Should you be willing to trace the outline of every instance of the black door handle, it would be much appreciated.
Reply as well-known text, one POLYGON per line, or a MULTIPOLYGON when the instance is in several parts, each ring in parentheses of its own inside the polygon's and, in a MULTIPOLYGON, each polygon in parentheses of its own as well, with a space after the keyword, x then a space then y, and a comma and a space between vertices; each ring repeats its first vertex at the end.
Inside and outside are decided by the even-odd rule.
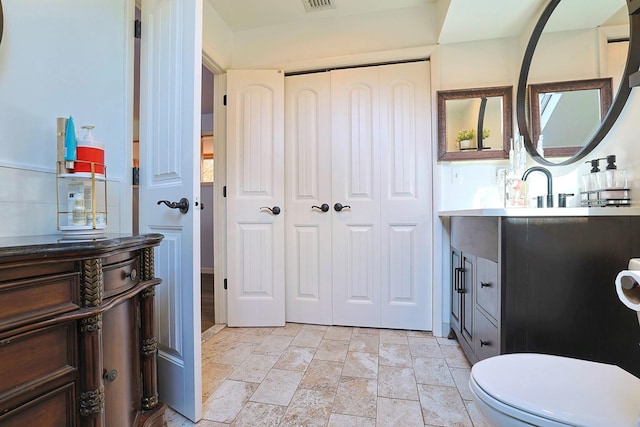
POLYGON ((268 209, 273 215, 278 215, 281 211, 280 207, 278 206, 274 206, 273 208, 267 207, 260 207, 260 210, 264 209, 268 209))
POLYGON ((336 203, 334 206, 334 210, 338 212, 339 212, 345 208, 352 208, 348 205, 343 205, 340 203, 336 203))
POLYGON ((328 204, 325 203, 320 206, 312 206, 312 209, 315 208, 320 210, 325 213, 329 211, 330 208, 328 204))
POLYGON ((179 209, 181 213, 185 214, 188 212, 189 208, 189 203, 188 199, 184 198, 181 198, 179 202, 170 202, 166 200, 160 200, 156 203, 159 205, 163 203, 168 207, 172 209, 179 209))

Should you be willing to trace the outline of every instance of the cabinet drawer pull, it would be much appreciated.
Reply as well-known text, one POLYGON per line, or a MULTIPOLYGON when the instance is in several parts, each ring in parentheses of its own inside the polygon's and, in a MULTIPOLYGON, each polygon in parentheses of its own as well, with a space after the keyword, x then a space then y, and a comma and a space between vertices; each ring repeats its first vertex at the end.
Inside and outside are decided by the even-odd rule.
POLYGON ((128 278, 132 281, 135 281, 137 278, 137 270, 134 268, 132 268, 130 272, 124 274, 124 278, 128 278))
POLYGON ((491 287, 491 283, 489 282, 481 282, 481 286, 482 288, 487 287, 491 287))
POLYGON ((112 382, 116 380, 118 373, 116 369, 113 369, 110 371, 105 370, 103 375, 103 379, 108 382, 112 382))
POLYGON ((489 346, 491 345, 490 341, 486 341, 480 340, 480 345, 481 347, 485 346, 489 346))

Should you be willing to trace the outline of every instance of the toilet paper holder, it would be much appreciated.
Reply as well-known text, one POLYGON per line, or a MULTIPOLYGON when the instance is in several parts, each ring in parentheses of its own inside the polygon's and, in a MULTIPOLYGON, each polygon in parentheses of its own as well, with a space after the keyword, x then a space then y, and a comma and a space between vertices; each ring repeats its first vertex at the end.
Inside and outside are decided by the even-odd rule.
POLYGON ((615 280, 616 291, 621 302, 622 302, 629 308, 637 312, 639 324, 640 322, 640 258, 633 258, 629 260, 628 269, 619 272, 615 280))

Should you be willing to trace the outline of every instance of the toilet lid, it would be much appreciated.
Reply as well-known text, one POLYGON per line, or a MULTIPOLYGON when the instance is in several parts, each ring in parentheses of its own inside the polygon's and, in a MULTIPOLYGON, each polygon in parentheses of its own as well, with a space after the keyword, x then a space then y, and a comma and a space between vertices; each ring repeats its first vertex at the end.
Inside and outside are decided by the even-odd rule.
POLYGON ((640 380, 617 366, 551 355, 521 353, 497 356, 480 361, 472 367, 471 377, 482 390, 495 399, 507 405, 532 414, 562 423, 574 425, 594 426, 635 425, 640 414, 640 380))

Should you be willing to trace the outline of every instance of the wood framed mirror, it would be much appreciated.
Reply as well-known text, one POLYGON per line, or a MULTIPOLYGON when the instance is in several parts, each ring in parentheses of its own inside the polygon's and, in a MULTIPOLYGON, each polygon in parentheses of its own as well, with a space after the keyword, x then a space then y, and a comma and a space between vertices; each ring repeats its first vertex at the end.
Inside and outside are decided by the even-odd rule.
POLYGON ((501 86, 497 87, 478 88, 455 90, 443 90, 437 92, 438 126, 438 160, 446 160, 504 159, 508 157, 509 146, 512 135, 512 122, 513 86, 501 86))
POLYGON ((598 129, 609 111, 612 101, 612 78, 603 78, 534 84, 529 85, 529 105, 532 141, 538 153, 546 158, 555 157, 571 157, 580 151, 583 147, 583 143, 589 139, 598 129), (542 147, 538 147, 541 135, 543 140, 542 147))

